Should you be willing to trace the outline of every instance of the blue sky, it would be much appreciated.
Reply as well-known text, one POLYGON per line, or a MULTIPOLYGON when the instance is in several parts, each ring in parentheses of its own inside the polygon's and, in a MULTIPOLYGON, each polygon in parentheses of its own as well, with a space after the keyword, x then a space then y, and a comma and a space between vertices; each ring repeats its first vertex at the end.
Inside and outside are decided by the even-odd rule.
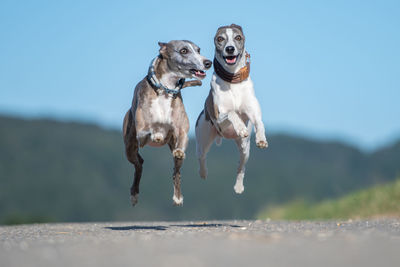
MULTIPOLYGON (((354 143, 364 148, 374 148, 400 137, 400 1, 167 1, 13 1, 1 0, 0 5, 0 112, 31 117, 43 116, 96 122, 107 127, 120 127, 124 113, 129 108, 135 84, 144 77, 151 59, 158 54, 157 42, 175 39, 190 39, 200 46, 204 55, 213 59, 213 37, 217 28, 233 22, 243 26, 247 41, 246 46, 252 57, 251 74, 262 110, 267 132, 285 131, 325 139, 339 139, 354 143)), ((183 96, 193 132, 195 121, 209 90, 210 73, 201 86, 184 89, 183 96)))

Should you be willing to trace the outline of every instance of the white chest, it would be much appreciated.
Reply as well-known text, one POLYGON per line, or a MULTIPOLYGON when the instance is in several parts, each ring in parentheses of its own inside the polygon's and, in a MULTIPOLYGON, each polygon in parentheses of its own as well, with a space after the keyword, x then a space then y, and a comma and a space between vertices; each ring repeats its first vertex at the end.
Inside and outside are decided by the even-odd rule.
POLYGON ((151 113, 152 121, 154 123, 170 124, 171 122, 172 109, 171 106, 172 102, 172 98, 168 96, 158 96, 158 97, 152 100, 149 112, 151 113))
POLYGON ((211 86, 213 89, 214 104, 218 106, 219 111, 222 113, 226 113, 232 111, 240 112, 245 109, 249 103, 249 96, 255 95, 254 94, 253 84, 250 77, 245 81, 237 84, 233 84, 226 82, 214 74, 211 82, 211 86))

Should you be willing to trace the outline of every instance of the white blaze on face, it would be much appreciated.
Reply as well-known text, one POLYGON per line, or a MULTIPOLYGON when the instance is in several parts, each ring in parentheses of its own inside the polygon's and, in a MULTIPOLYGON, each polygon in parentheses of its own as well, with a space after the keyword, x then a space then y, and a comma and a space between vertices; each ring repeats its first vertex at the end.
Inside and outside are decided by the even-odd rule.
POLYGON ((190 42, 188 45, 190 50, 192 51, 191 56, 192 54, 196 62, 197 60, 196 64, 198 69, 195 71, 194 76, 201 79, 205 77, 206 75, 204 71, 205 70, 204 61, 207 59, 204 57, 196 50, 198 48, 194 47, 190 42))
POLYGON ((226 28, 227 42, 224 48, 224 52, 226 48, 226 47, 231 46, 233 46, 235 48, 235 52, 237 49, 234 42, 233 35, 233 30, 229 28, 227 30, 226 28))
POLYGON ((188 44, 193 54, 195 59, 198 61, 198 65, 201 66, 203 66, 203 63, 201 63, 205 60, 204 59, 195 49, 192 44, 188 43, 190 44, 188 44))

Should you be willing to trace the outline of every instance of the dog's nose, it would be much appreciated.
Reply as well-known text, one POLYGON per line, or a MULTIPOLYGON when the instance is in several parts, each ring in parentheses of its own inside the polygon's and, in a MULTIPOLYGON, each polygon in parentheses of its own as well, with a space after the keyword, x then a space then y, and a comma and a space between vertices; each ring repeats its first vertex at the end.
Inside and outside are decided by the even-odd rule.
POLYGON ((225 51, 229 54, 233 54, 235 50, 236 49, 232 46, 227 46, 225 49, 225 51))
POLYGON ((204 63, 205 68, 208 69, 212 66, 212 62, 211 61, 207 59, 208 60, 204 60, 203 65, 204 63))

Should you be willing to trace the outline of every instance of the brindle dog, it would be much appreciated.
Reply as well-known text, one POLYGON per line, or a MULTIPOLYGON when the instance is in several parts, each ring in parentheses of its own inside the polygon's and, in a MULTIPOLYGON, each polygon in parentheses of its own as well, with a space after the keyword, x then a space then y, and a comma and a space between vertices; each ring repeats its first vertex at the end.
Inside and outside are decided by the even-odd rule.
POLYGON ((201 85, 201 79, 206 77, 205 71, 211 67, 212 62, 200 54, 200 48, 190 41, 180 40, 160 44, 159 56, 155 58, 150 66, 148 74, 143 80, 138 83, 135 89, 131 108, 127 112, 124 119, 123 128, 124 141, 127 159, 135 166, 134 180, 131 189, 131 202, 133 206, 138 202, 139 187, 144 159, 139 155, 139 148, 148 145, 158 147, 168 144, 174 159, 174 168, 173 177, 174 191, 173 200, 175 205, 183 205, 183 199, 180 188, 180 169, 183 163, 188 140, 189 121, 183 104, 183 100, 180 91, 183 87, 201 85), (185 78, 195 78, 195 80, 185 82, 185 78))

